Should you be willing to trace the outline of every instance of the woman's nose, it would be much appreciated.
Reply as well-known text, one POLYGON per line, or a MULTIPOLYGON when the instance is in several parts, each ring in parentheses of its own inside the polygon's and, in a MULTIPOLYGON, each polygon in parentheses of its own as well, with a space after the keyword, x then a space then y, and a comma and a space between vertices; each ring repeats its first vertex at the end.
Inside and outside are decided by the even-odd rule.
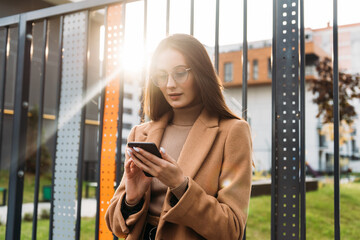
POLYGON ((176 87, 176 83, 172 76, 170 75, 172 74, 169 74, 167 84, 167 88, 172 88, 176 87))

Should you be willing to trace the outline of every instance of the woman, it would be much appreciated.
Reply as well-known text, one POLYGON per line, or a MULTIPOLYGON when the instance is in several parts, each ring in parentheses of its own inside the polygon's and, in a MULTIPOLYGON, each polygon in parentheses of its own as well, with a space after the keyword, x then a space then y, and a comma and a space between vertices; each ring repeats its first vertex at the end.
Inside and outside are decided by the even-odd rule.
POLYGON ((160 149, 162 159, 139 148, 127 148, 127 155, 125 163, 125 172, 121 183, 114 195, 106 214, 107 225, 114 234, 121 237, 127 235, 128 239, 242 239, 247 216, 251 184, 251 159, 252 147, 250 131, 248 124, 233 114, 226 105, 221 90, 221 85, 205 49, 201 43, 190 35, 177 34, 166 38, 158 46, 153 56, 150 67, 150 80, 146 90, 144 108, 151 121, 134 127, 128 137, 128 142, 154 142, 160 149), (144 171, 154 176, 146 177, 144 171))

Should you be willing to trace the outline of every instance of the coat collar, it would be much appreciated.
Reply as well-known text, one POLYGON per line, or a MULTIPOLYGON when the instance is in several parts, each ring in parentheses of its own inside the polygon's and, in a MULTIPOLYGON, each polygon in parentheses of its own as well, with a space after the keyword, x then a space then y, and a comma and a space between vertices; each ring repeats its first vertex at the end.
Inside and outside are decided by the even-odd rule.
MULTIPOLYGON (((211 148, 216 137, 218 132, 219 125, 219 118, 215 116, 210 115, 206 109, 203 109, 190 131, 188 136, 185 142, 179 157, 178 162, 179 165, 183 171, 184 175, 193 178, 201 166, 211 148)), ((172 112, 168 112, 161 117, 158 121, 151 122, 148 128, 144 129, 144 133, 147 137, 146 142, 153 142, 159 147, 162 138, 166 127, 168 123, 172 116, 172 112)))

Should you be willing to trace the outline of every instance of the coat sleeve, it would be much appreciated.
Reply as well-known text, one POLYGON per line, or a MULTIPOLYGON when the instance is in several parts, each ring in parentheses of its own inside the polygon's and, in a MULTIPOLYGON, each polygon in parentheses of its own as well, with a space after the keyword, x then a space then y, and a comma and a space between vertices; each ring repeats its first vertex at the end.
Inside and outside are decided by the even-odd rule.
MULTIPOLYGON (((188 188, 181 198, 164 216, 164 220, 189 227, 206 239, 242 239, 248 213, 248 209, 251 189, 252 163, 252 145, 249 125, 244 121, 240 120, 235 122, 230 128, 225 142, 222 169, 219 178, 219 188, 216 197, 209 195, 191 178, 189 180, 188 188)), ((172 205, 170 194, 165 200, 167 204, 172 205)))
MULTIPOLYGON (((144 203, 141 210, 136 213, 131 215, 125 220, 121 212, 121 208, 125 195, 125 183, 123 178, 121 182, 114 195, 110 201, 110 204, 106 212, 105 216, 106 224, 110 231, 114 234, 119 237, 123 237, 131 231, 131 227, 135 224, 144 213, 147 208, 148 203, 144 203)), ((128 141, 135 141, 135 135, 136 125, 131 131, 128 137, 128 141)), ((126 161, 129 159, 126 153, 126 161)))

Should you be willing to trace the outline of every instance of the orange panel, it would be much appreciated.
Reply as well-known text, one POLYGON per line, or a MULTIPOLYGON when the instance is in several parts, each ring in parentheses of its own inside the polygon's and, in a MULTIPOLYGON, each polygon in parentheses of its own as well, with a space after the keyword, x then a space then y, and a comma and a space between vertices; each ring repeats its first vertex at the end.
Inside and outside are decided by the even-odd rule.
POLYGON ((107 50, 107 57, 106 72, 107 84, 105 90, 105 104, 103 122, 102 151, 101 155, 100 190, 99 239, 104 240, 113 240, 113 235, 108 229, 105 222, 105 213, 109 205, 111 199, 114 193, 115 172, 116 166, 115 162, 116 152, 117 130, 119 102, 119 94, 120 80, 119 76, 120 62, 120 50, 122 46, 122 36, 123 32, 122 19, 122 5, 116 5, 108 7, 107 22, 107 50))

